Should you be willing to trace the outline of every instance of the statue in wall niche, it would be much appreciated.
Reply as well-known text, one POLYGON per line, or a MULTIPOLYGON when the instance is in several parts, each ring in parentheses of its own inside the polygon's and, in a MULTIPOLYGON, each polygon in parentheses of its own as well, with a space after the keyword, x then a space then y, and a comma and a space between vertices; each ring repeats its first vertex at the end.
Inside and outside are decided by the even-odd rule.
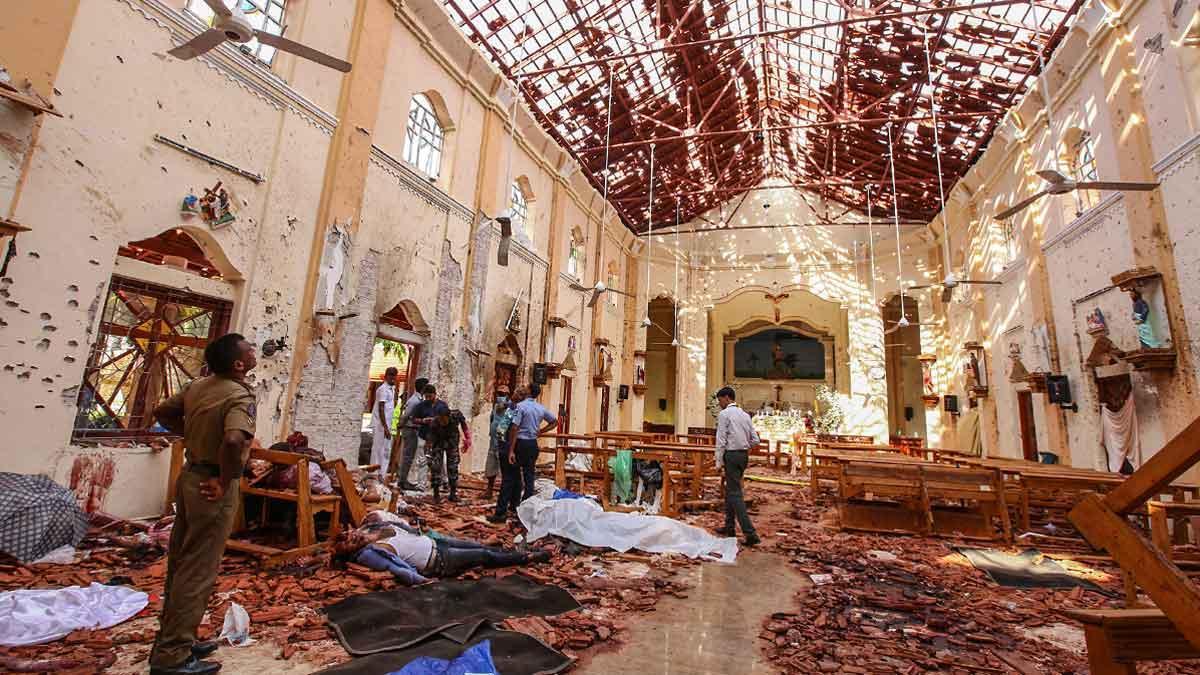
POLYGON ((931 362, 922 362, 922 379, 924 395, 927 396, 936 396, 936 391, 932 375, 931 362))
POLYGON ((1096 307, 1094 310, 1086 315, 1086 324, 1088 333, 1094 335, 1108 332, 1106 320, 1100 308, 1096 307))
POLYGON ((1141 348, 1158 348, 1162 346, 1154 331, 1149 303, 1144 299, 1139 290, 1135 288, 1131 291, 1132 305, 1132 313, 1131 318, 1137 329, 1139 343, 1141 348))
POLYGON ((972 351, 969 355, 967 361, 964 365, 964 369, 967 379, 967 384, 968 388, 981 386, 981 382, 980 367, 976 353, 972 351))
POLYGON ((338 225, 334 224, 327 235, 322 258, 317 301, 319 309, 331 310, 335 308, 338 298, 338 291, 344 274, 350 246, 349 235, 338 225))

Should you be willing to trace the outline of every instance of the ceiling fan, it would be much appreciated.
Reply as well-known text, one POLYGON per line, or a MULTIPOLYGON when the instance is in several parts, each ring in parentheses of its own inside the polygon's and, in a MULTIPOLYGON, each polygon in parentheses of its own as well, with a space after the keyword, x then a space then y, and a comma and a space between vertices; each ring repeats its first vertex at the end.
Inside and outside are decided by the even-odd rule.
POLYGON ((342 72, 350 72, 351 64, 304 45, 280 36, 255 29, 244 14, 238 7, 240 1, 231 9, 221 0, 204 0, 205 4, 215 13, 213 26, 185 43, 166 52, 181 60, 192 59, 217 47, 226 41, 244 45, 255 38, 262 43, 283 51, 288 52, 342 72))
POLYGON ((583 292, 592 292, 587 304, 588 309, 594 307, 600 296, 606 292, 611 292, 630 297, 635 297, 634 295, 618 289, 608 287, 601 281, 597 281, 594 287, 589 287, 573 282, 569 284, 571 289, 583 292))
POLYGON ((931 284, 914 285, 909 287, 909 290, 920 290, 940 287, 942 289, 941 300, 944 303, 948 303, 952 299, 954 289, 960 285, 1002 285, 1002 281, 993 280, 958 279, 951 271, 942 282, 931 284))
POLYGON ((1055 195, 1064 194, 1077 190, 1150 191, 1158 187, 1159 183, 1099 181, 1084 181, 1078 182, 1070 179, 1059 171, 1052 169, 1047 169, 1036 172, 1049 184, 1046 188, 1002 211, 995 216, 997 220, 1005 220, 1020 212, 1045 195, 1055 195))
POLYGON ((911 327, 930 326, 938 325, 937 322, 911 322, 907 316, 903 316, 897 321, 892 321, 890 320, 886 323, 894 324, 892 327, 884 331, 885 336, 886 335, 893 333, 903 328, 911 327))

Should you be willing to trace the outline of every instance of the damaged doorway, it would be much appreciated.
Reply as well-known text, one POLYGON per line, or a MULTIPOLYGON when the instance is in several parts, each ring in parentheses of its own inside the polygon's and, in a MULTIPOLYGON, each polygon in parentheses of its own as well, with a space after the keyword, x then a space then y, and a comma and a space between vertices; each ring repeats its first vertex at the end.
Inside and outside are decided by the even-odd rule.
POLYGON ((406 301, 401 301, 379 317, 368 374, 366 406, 363 412, 359 453, 361 465, 368 463, 373 437, 371 416, 375 406, 378 387, 383 386, 384 375, 388 367, 396 367, 398 372, 394 401, 396 406, 402 406, 407 398, 412 394, 411 387, 417 376, 422 348, 425 342, 425 329, 416 308, 406 301))

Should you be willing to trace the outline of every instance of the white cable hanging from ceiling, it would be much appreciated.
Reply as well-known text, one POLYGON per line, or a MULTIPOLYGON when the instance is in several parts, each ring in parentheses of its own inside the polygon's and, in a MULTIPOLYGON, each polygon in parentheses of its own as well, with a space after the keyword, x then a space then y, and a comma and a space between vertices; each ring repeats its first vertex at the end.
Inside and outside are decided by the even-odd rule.
POLYGON ((877 309, 878 303, 876 289, 876 278, 875 259, 873 225, 873 219, 871 193, 871 185, 866 185, 869 245, 871 284, 872 307, 877 309))
POLYGON ((679 246, 680 208, 678 200, 676 200, 675 221, 675 239, 676 249, 674 253, 675 262, 674 277, 674 301, 673 338, 671 344, 672 347, 679 347, 678 334, 679 298, 679 260, 680 250, 679 246))
POLYGON ((515 152, 515 132, 517 108, 520 89, 520 77, 515 80, 512 92, 513 99, 509 116, 510 138, 507 155, 506 164, 505 182, 502 188, 507 199, 507 206, 495 220, 501 227, 501 238, 498 244, 497 255, 497 265, 508 267, 509 249, 513 233, 512 226, 512 219, 514 212, 512 201, 512 178, 511 178, 513 159, 515 152))
POLYGON ((893 215, 895 231, 896 255, 898 272, 897 291, 899 295, 900 307, 900 315, 896 328, 907 328, 910 324, 906 314, 904 303, 903 274, 903 269, 901 253, 898 205, 899 197, 896 186, 894 151, 892 136, 892 123, 888 122, 885 126, 887 137, 889 163, 893 196, 893 215))
MULTIPOLYGON (((614 68, 610 65, 608 69, 607 118, 606 125, 605 148, 604 158, 602 208, 600 220, 600 226, 603 231, 607 211, 609 188, 609 169, 612 123, 612 109, 614 68)), ((597 250, 597 260, 595 292, 603 291, 605 287, 602 280, 601 255, 603 249, 602 240, 596 242, 597 250)))
POLYGON ((645 287, 646 304, 645 315, 642 323, 643 327, 649 328, 652 323, 649 316, 650 294, 650 277, 651 253, 653 238, 652 233, 654 181, 655 144, 651 143, 650 148, 649 199, 647 218, 647 241, 645 287))
POLYGON ((945 207, 943 180, 943 173, 941 159, 941 140, 938 119, 939 110, 936 95, 936 88, 934 82, 931 63, 929 37, 927 27, 923 25, 922 27, 927 79, 931 109, 936 168, 938 176, 938 189, 940 212, 942 217, 943 235, 943 253, 946 272, 945 285, 951 286, 957 283, 954 274, 951 263, 949 243, 949 225, 945 207))

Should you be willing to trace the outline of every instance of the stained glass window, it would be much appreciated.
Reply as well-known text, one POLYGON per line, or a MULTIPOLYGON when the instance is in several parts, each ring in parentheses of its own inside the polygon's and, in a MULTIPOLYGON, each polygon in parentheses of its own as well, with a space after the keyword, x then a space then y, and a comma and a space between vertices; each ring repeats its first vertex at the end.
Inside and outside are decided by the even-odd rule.
POLYGON ((425 95, 417 93, 413 96, 407 126, 404 154, 404 159, 430 178, 436 178, 439 174, 444 141, 444 131, 435 113, 431 102, 425 95))
POLYGON ((232 303, 149 283, 114 276, 107 294, 97 340, 92 348, 78 399, 74 435, 75 439, 105 437, 142 437, 158 431, 152 411, 164 399, 180 391, 183 386, 203 373, 205 348, 210 341, 227 331, 232 303))
MULTIPOLYGON (((1089 133, 1083 132, 1073 150, 1074 154, 1074 177, 1077 182, 1092 181, 1098 181, 1098 175, 1093 142, 1089 133)), ((1099 192, 1094 190, 1080 190, 1076 192, 1079 198, 1080 211, 1086 210, 1095 206, 1099 201, 1099 192)))
MULTIPOLYGON (((285 0, 224 0, 226 5, 232 8, 236 2, 238 8, 255 29, 275 35, 281 35, 283 30, 284 8, 285 0)), ((262 44, 253 39, 238 47, 264 64, 271 64, 276 51, 274 47, 262 44)), ((187 10, 212 27, 216 13, 202 0, 188 0, 187 10)))

